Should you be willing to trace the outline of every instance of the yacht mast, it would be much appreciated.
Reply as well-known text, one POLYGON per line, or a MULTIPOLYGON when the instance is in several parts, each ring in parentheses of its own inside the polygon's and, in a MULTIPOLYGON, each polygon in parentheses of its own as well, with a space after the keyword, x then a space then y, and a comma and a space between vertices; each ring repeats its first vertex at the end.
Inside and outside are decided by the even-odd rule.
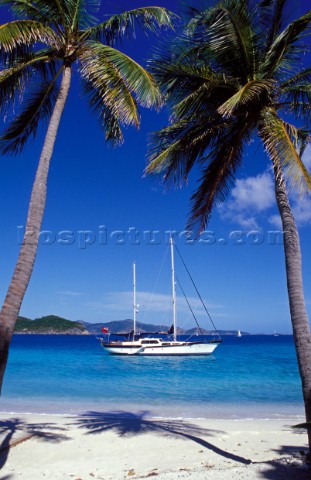
POLYGON ((136 264, 134 261, 133 266, 133 340, 135 339, 136 331, 136 321, 137 313, 136 294, 136 264))
POLYGON ((171 235, 170 240, 171 257, 172 273, 172 297, 173 317, 173 336, 175 342, 177 338, 176 315, 176 301, 175 280, 175 276, 174 257, 174 253, 173 240, 171 235))

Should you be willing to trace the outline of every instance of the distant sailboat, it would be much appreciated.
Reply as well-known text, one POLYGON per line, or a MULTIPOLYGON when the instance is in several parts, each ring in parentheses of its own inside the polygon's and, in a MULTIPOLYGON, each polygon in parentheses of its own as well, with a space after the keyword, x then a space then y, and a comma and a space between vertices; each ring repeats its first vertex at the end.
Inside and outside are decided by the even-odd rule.
POLYGON ((239 329, 237 332, 237 337, 242 337, 241 331, 239 329))
POLYGON ((279 336, 279 335, 276 330, 274 330, 274 334, 272 334, 276 337, 279 336))

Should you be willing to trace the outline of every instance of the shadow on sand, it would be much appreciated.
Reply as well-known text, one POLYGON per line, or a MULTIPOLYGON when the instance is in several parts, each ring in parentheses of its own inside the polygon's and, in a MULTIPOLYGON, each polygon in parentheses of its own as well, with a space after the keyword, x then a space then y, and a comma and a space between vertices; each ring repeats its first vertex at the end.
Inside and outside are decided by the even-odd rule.
MULTIPOLYGON (((28 440, 33 437, 35 437, 43 441, 52 442, 61 442, 70 438, 63 433, 64 428, 58 425, 51 423, 28 423, 18 418, 14 418, 3 421, 0 421, 0 470, 2 469, 8 459, 10 448, 14 445, 28 440), (16 438, 13 438, 14 434, 16 438)), ((0 480, 7 480, 12 476, 0 477, 0 480)))
POLYGON ((272 461, 266 462, 267 470, 261 474, 262 478, 268 480, 311 480, 311 469, 304 462, 308 449, 305 440, 305 431, 295 431, 291 430, 293 434, 302 434, 301 447, 290 445, 283 445, 278 449, 274 449, 273 452, 275 452, 277 458, 272 461))
POLYGON ((151 433, 164 436, 172 436, 176 438, 181 438, 192 441, 204 448, 210 450, 227 459, 246 465, 251 463, 250 460, 229 452, 218 447, 206 439, 206 437, 211 437, 224 432, 208 429, 204 429, 185 421, 181 420, 151 419, 151 413, 147 411, 143 411, 135 413, 123 411, 114 411, 103 413, 90 411, 84 414, 77 419, 78 426, 87 430, 86 434, 96 434, 110 430, 114 431, 121 437, 128 437, 151 433))

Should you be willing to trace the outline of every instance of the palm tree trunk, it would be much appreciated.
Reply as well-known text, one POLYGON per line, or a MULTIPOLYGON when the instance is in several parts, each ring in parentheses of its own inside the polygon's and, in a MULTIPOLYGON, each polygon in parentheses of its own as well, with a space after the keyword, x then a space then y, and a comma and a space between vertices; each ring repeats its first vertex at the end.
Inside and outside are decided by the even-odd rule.
POLYGON ((47 180, 50 162, 52 155, 59 125, 62 114, 69 91, 71 78, 71 68, 67 65, 64 69, 59 94, 50 120, 33 186, 27 218, 25 234, 11 282, 8 289, 0 314, 0 394, 8 357, 9 348, 16 322, 26 290, 28 286, 33 269, 36 256, 41 226, 46 202, 47 180))
MULTIPOLYGON (((287 283, 291 319, 299 370, 301 379, 305 409, 306 421, 311 423, 311 340, 310 329, 304 298, 302 276, 302 267, 299 237, 295 221, 290 206, 287 194, 284 178, 281 167, 276 161, 274 164, 275 184, 276 198, 279 211, 281 217, 284 235, 284 247, 286 267, 287 283)), ((309 453, 309 462, 311 458, 311 431, 308 429, 309 453)))

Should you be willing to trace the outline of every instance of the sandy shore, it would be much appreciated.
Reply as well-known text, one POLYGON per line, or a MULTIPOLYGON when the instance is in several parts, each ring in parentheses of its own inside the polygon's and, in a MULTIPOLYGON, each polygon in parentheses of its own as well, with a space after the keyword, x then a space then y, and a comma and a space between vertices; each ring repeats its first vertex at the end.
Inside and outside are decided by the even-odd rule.
POLYGON ((194 479, 199 480, 211 479, 215 480, 238 479, 246 480, 259 479, 286 480, 292 479, 299 480, 311 478, 311 473, 302 462, 301 451, 306 451, 306 434, 299 431, 293 431, 289 426, 297 423, 297 419, 267 420, 221 420, 217 419, 203 420, 154 419, 145 412, 126 413, 122 412, 109 413, 109 416, 99 412, 93 412, 79 416, 31 415, 20 414, 12 415, 2 414, 0 426, 1 437, 0 470, 0 480, 39 480, 43 479, 50 480, 64 479, 69 480, 110 480, 146 478, 156 477, 160 480, 194 479))

